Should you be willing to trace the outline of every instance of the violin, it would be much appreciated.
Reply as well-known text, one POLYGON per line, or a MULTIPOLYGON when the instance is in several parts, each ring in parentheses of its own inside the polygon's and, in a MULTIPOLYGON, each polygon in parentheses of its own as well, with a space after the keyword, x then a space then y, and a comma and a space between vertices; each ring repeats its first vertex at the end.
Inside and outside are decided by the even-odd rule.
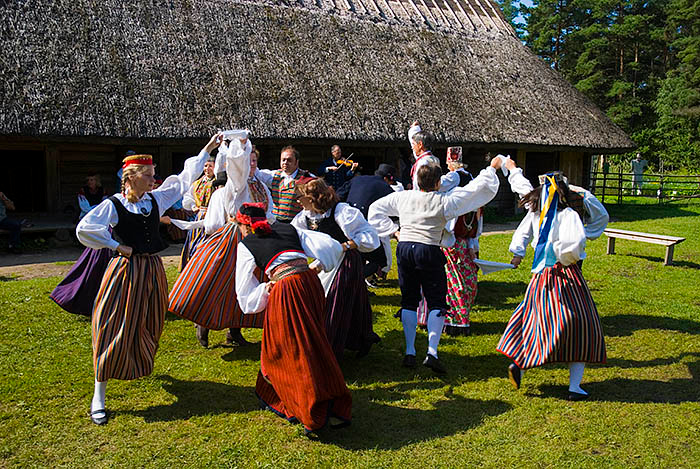
POLYGON ((340 166, 341 165, 347 166, 349 167, 355 164, 355 162, 349 158, 355 154, 351 153, 348 157, 344 158, 339 159, 341 160, 336 161, 336 164, 340 166))

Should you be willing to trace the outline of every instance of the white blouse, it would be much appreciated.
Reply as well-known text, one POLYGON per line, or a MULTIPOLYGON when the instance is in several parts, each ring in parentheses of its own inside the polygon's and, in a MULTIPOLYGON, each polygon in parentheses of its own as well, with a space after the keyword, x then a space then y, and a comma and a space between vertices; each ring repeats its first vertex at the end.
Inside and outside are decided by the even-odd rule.
MULTIPOLYGON (((551 242, 557 261, 566 266, 586 257, 585 249, 586 239, 585 230, 578 214, 572 208, 567 208, 557 212, 551 228, 548 242, 551 242)), ((539 224, 540 212, 528 211, 526 216, 519 225, 513 236, 509 249, 514 255, 525 257, 527 245, 531 239, 533 248, 537 245, 539 234, 539 224)))
MULTIPOLYGON (((304 253, 290 252, 281 254, 271 262, 265 273, 268 277, 274 268, 283 263, 294 259, 311 257, 317 260, 311 263, 310 268, 320 265, 324 271, 332 271, 341 261, 344 253, 342 245, 325 233, 297 229, 304 253)), ((241 241, 237 248, 236 274, 235 279, 238 302, 244 313, 253 314, 262 311, 267 305, 269 294, 266 283, 260 283, 254 275, 256 265, 254 257, 247 247, 241 241)))
MULTIPOLYGON (((197 156, 189 158, 185 161, 184 168, 180 174, 167 177, 161 186, 143 195, 136 203, 128 202, 121 192, 114 195, 130 213, 147 215, 151 214, 152 206, 151 196, 155 199, 158 206, 160 216, 189 190, 191 185, 202 172, 209 153, 203 150, 197 156)), ((107 248, 116 249, 119 243, 113 239, 109 231, 109 226, 114 227, 119 221, 117 211, 114 205, 110 200, 106 199, 89 212, 78 224, 76 228, 76 236, 83 245, 95 249, 107 248)))

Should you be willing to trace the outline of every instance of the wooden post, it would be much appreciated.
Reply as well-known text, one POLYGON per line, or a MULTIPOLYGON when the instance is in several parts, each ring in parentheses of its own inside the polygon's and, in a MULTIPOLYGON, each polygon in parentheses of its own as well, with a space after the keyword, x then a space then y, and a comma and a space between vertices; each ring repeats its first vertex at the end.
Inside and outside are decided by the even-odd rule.
POLYGON ((615 238, 613 237, 608 237, 607 249, 607 253, 608 255, 615 254, 615 238))
POLYGON ((603 178, 602 195, 601 202, 604 203, 605 201, 605 197, 607 182, 607 173, 605 170, 603 173, 603 178))
POLYGON ((674 252, 674 246, 676 245, 671 245, 666 247, 666 252, 665 256, 664 265, 668 266, 672 265, 673 254, 674 252))
POLYGON ((622 182, 622 167, 620 166, 618 174, 618 204, 622 204, 622 189, 623 191, 622 182))

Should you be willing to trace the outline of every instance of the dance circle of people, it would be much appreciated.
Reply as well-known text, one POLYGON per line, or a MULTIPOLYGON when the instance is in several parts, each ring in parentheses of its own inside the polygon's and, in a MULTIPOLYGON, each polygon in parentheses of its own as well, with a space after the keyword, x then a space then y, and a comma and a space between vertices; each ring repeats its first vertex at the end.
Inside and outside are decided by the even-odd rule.
POLYGON ((569 184, 560 172, 541 176, 541 186, 534 189, 511 158, 498 155, 474 178, 465 170, 459 146, 448 149, 448 173, 443 175, 439 160, 432 153, 433 137, 415 121, 407 133, 414 157, 409 191, 395 181, 395 168, 382 163, 374 175, 354 175, 357 164, 341 160, 341 149, 335 145, 332 159, 322 165, 330 182, 300 168, 300 154, 292 145, 281 150, 279 170, 258 169, 258 155, 245 130, 217 132, 197 156, 187 159, 182 173, 170 176, 156 189, 152 156, 134 153, 123 160, 120 192, 106 199, 96 190, 76 229, 78 240, 88 248, 50 297, 69 312, 92 315, 92 341, 95 381, 89 417, 98 426, 109 422, 105 391, 110 379, 131 380, 151 374, 167 310, 194 323, 198 342, 207 348, 210 330, 227 330, 226 343, 246 346, 241 329, 262 328, 260 368, 254 390, 263 408, 302 425, 308 434, 326 426, 338 428, 350 425, 352 400, 339 363, 347 349, 364 358, 381 339, 374 331, 366 278, 385 276, 392 264, 391 239, 397 239, 396 255, 401 301, 398 313, 405 339, 404 367, 417 367, 416 329, 421 322, 428 330, 428 345, 422 364, 440 375, 448 371, 437 353, 443 331, 454 335, 469 334, 469 312, 476 296, 479 249, 478 240, 483 225, 482 208, 497 195, 500 169, 527 212, 510 245, 513 267, 519 266, 530 240, 535 250, 531 279, 523 300, 511 317, 496 348, 512 361, 506 371, 515 388, 519 388, 525 370, 548 363, 566 362, 570 369, 569 400, 587 398, 581 384, 585 363, 604 363, 607 352, 596 307, 581 272, 586 240, 600 236, 608 221, 607 212, 590 192, 569 184), (161 221, 189 231, 182 252, 179 275, 170 293, 159 253, 166 246, 158 233, 161 221), (197 214, 194 221, 160 219, 167 208, 183 197, 183 206, 197 214))

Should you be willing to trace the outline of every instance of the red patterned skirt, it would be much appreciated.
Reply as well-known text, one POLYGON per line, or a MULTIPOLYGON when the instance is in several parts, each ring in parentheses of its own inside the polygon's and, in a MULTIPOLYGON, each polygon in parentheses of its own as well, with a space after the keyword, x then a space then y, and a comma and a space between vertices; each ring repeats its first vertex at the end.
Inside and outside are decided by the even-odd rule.
MULTIPOLYGON (((205 328, 217 330, 228 328, 262 328, 264 319, 264 312, 253 314, 244 314, 238 304, 235 289, 235 276, 237 247, 241 237, 239 229, 235 223, 228 223, 201 243, 177 279, 169 296, 168 310, 205 328)), ((259 280, 264 280, 261 273, 259 280)))
POLYGON ((256 385, 256 395, 276 413, 290 420, 298 420, 309 430, 315 430, 324 426, 331 416, 347 423, 351 418, 352 399, 323 327, 325 300, 324 291, 316 273, 307 268, 290 274, 277 281, 270 294, 266 311, 261 348, 261 368, 256 385))
POLYGON ((156 255, 134 255, 129 258, 120 256, 112 258, 105 272, 95 303, 92 319, 92 333, 93 359, 96 381, 104 381, 111 379, 130 380, 149 375, 152 371, 154 359, 163 327, 167 300, 167 281, 161 258, 156 255))
POLYGON ((530 368, 553 362, 575 362, 604 363, 606 359, 606 349, 601 324, 595 304, 579 267, 575 264, 565 267, 558 263, 554 267, 545 268, 540 274, 534 274, 527 288, 524 299, 514 312, 496 349, 509 357, 522 369, 530 368))

